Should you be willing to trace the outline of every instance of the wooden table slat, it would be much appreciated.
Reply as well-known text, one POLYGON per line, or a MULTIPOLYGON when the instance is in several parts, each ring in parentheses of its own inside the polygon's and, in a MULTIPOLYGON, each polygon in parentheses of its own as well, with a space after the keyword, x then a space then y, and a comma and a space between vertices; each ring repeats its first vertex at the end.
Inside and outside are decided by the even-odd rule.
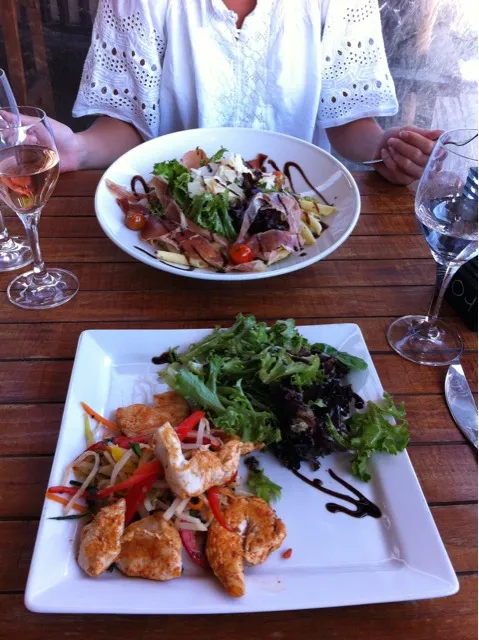
MULTIPOLYGON (((182 640, 204 637, 210 640, 292 640, 298 638, 311 639, 344 640, 349 637, 358 640, 404 640, 408 638, 415 640, 477 640, 477 576, 465 576, 460 578, 460 592, 451 598, 348 608, 265 613, 261 614, 210 616, 116 616, 46 615, 39 616, 25 611, 22 595, 0 595, 0 626, 5 638, 17 637, 19 628, 28 640, 44 640, 48 638, 70 637, 74 633, 76 637, 89 639, 111 637, 146 640, 161 633, 161 637, 182 640)), ((185 601, 185 612, 188 606, 185 601)))
MULTIPOLYGON (((296 288, 288 291, 275 291, 271 284, 267 292, 251 288, 246 289, 239 283, 231 283, 227 288, 193 287, 182 287, 176 290, 164 289, 152 293, 148 291, 80 291, 68 305, 40 312, 21 309, 12 305, 3 307, 1 322, 49 322, 124 321, 126 309, 130 320, 141 321, 149 320, 184 321, 209 320, 211 324, 219 320, 233 320, 238 313, 252 313, 259 318, 276 318, 293 316, 297 319, 308 318, 328 319, 335 317, 340 313, 351 321, 358 316, 374 317, 424 313, 434 290, 432 286, 375 287, 371 286, 353 287, 296 288)), ((445 302, 443 318, 452 314, 449 306, 445 302)))

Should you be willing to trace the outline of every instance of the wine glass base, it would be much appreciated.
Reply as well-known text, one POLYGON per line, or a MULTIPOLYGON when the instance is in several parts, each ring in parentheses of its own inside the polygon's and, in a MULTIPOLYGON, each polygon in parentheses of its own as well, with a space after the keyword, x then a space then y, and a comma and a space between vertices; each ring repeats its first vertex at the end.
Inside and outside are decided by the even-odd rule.
POLYGON ((33 258, 30 246, 25 238, 14 236, 16 237, 11 237, 5 242, 0 245, 0 272, 6 272, 16 270, 24 267, 32 263, 33 258))
POLYGON ((461 336, 451 327, 441 320, 437 320, 434 324, 429 324, 425 316, 409 315, 398 319, 392 322, 388 329, 387 338, 391 347, 404 358, 416 363, 431 366, 443 366, 448 365, 457 360, 462 354, 464 347, 461 336))
POLYGON ((77 277, 72 273, 66 270, 58 268, 49 268, 44 276, 40 278, 33 270, 19 275, 12 281, 8 287, 7 292, 8 299, 14 304, 22 308, 32 310, 53 308, 61 305, 69 301, 75 296, 79 289, 79 283, 77 277))

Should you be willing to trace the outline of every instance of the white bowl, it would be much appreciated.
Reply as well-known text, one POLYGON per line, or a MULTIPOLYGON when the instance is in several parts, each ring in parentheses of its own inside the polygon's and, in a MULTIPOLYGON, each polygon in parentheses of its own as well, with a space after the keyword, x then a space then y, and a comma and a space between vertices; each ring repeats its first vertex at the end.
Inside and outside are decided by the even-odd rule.
MULTIPOLYGON (((360 213, 360 198, 357 186, 349 171, 337 160, 320 148, 298 139, 278 133, 244 128, 218 128, 182 131, 145 142, 126 153, 111 165, 100 180, 95 197, 95 208, 99 223, 106 234, 117 246, 136 259, 158 269, 186 277, 210 280, 247 280, 267 278, 284 274, 304 268, 324 258, 340 246, 353 231, 360 213), (126 228, 123 215, 113 196, 107 189, 105 180, 109 179, 128 188, 133 175, 138 174, 149 180, 154 163, 182 157, 185 152, 199 146, 210 156, 223 146, 231 152, 239 153, 247 160, 253 159, 259 153, 267 154, 281 169, 287 161, 293 161, 300 165, 308 179, 325 197, 327 201, 337 207, 337 212, 327 219, 328 228, 320 236, 314 246, 306 247, 299 253, 294 254, 258 273, 221 273, 200 269, 189 270, 159 261, 154 257, 151 245, 140 240, 139 234, 126 228)), ((314 194, 298 173, 294 172, 293 182, 295 191, 309 196, 314 194)))

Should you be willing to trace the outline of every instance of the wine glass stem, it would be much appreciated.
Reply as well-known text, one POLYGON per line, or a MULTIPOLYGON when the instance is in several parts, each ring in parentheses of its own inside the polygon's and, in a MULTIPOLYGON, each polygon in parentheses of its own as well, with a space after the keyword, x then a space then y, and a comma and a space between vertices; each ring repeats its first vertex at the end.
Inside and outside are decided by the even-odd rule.
POLYGON ((9 238, 8 232, 6 228, 3 220, 3 216, 1 210, 0 211, 0 245, 4 244, 4 243, 8 242, 9 238))
POLYGON ((19 214, 26 231, 27 236, 33 256, 34 268, 34 280, 41 282, 48 276, 41 252, 39 240, 38 229, 39 219, 40 221, 41 208, 34 212, 27 214, 19 214))
POLYGON ((430 324, 434 324, 438 318, 443 299, 452 278, 461 265, 451 262, 447 265, 443 265, 439 263, 436 263, 436 284, 434 293, 430 305, 429 309, 426 315, 426 321, 430 324))

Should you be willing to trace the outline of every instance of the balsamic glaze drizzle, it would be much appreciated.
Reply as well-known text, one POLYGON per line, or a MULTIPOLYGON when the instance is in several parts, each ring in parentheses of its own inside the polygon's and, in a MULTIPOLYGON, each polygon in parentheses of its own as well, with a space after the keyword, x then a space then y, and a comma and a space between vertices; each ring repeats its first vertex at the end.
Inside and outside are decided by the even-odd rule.
POLYGON ((131 190, 138 199, 146 195, 148 196, 149 192, 152 190, 141 175, 134 175, 131 180, 131 190), (136 182, 140 182, 144 190, 144 194, 136 192, 136 182))
POLYGON ((324 493, 353 504, 356 508, 354 510, 346 508, 345 506, 334 503, 326 503, 326 509, 331 513, 335 513, 340 512, 355 518, 361 518, 368 516, 375 518, 380 518, 382 514, 379 508, 354 487, 341 478, 332 470, 328 468, 328 472, 332 478, 356 496, 357 498, 325 488, 322 481, 318 478, 310 479, 305 476, 298 471, 293 470, 293 473, 304 482, 316 489, 324 493))
POLYGON ((303 169, 296 162, 290 161, 285 163, 284 167, 283 172, 287 179, 289 183, 291 190, 295 192, 290 169, 295 168, 299 172, 303 179, 310 188, 327 206, 332 206, 318 190, 314 186, 307 177, 303 169))

